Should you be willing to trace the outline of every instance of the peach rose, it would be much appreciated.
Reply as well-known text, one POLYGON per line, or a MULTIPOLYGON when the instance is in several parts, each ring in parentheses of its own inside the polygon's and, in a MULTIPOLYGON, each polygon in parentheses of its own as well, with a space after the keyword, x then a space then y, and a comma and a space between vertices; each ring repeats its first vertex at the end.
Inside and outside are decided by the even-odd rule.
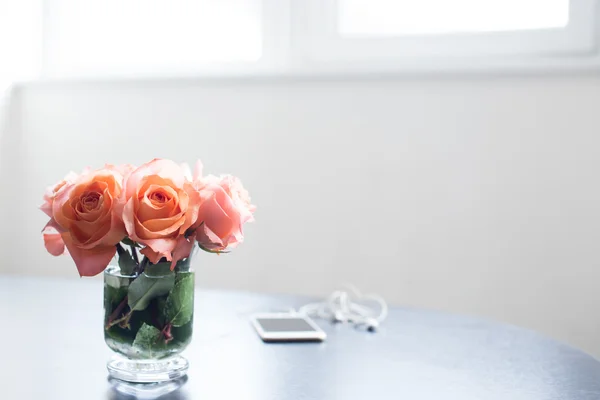
MULTIPOLYGON (((68 184, 70 184, 77 180, 78 176, 76 173, 71 171, 60 181, 51 187, 49 187, 43 197, 44 203, 39 208, 47 215, 51 218, 47 225, 43 228, 42 233, 45 247, 50 254, 57 256, 64 254, 65 250, 65 246, 60 232, 54 227, 54 221, 52 217, 52 210, 54 199, 59 192, 68 184)), ((82 174, 89 172, 86 168, 82 174)))
MULTIPOLYGON (((60 181, 53 186, 48 188, 45 193, 43 198, 44 202, 40 207, 41 210, 50 217, 52 218, 52 206, 54 199, 59 191, 63 189, 68 183, 72 183, 77 180, 78 176, 76 173, 71 171, 60 181)), ((89 172, 86 168, 82 174, 89 172)))
POLYGON ((239 179, 230 175, 226 175, 219 178, 210 175, 202 180, 200 192, 201 200, 197 222, 193 225, 196 230, 196 238, 200 246, 205 250, 218 252, 234 248, 243 241, 243 223, 253 221, 253 213, 256 207, 251 204, 249 194, 243 187, 239 179))
POLYGON ((173 268, 177 261, 188 256, 191 250, 191 245, 184 235, 187 230, 195 221, 197 217, 200 196, 193 188, 182 167, 170 160, 156 159, 132 171, 126 181, 125 188, 126 202, 122 215, 123 220, 128 234, 131 239, 146 246, 141 252, 153 263, 157 263, 163 257, 172 262, 173 268))
MULTIPOLYGON (((54 228, 60 233, 65 246, 73 259, 81 276, 93 276, 103 271, 113 257, 116 251, 115 245, 125 237, 125 230, 122 222, 115 211, 121 199, 123 179, 118 167, 106 166, 105 168, 80 176, 75 182, 66 184, 57 192, 52 205, 52 219, 46 228, 54 228)), ((49 233, 45 236, 47 249, 53 254, 58 253, 61 244, 53 233, 49 233)))

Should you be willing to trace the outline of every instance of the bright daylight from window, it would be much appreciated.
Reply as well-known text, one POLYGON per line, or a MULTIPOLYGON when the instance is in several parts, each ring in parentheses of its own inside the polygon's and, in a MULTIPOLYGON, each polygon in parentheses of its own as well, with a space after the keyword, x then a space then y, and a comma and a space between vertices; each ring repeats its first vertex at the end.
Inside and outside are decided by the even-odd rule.
POLYGON ((124 0, 0 0, 0 44, 6 57, 0 76, 0 85, 31 77, 56 78, 156 76, 162 77, 254 73, 293 73, 298 70, 316 73, 329 69, 355 67, 364 73, 383 67, 400 72, 411 63, 420 68, 434 58, 447 62, 434 64, 441 68, 454 62, 459 69, 472 64, 468 57, 480 57, 482 64, 495 62, 492 57, 535 57, 542 55, 588 54, 595 48, 593 0, 124 0))
POLYGON ((195 0, 102 0, 48 0, 48 9, 46 33, 47 52, 50 56, 46 61, 46 71, 53 75, 64 75, 100 72, 139 73, 165 73, 190 72, 210 64, 233 62, 250 62, 258 60, 262 53, 261 0, 229 0, 225 1, 195 0))
POLYGON ((407 0, 338 0, 338 29, 342 36, 373 36, 377 37, 428 34, 467 33, 529 30, 565 27, 569 20, 569 0, 421 0, 417 1, 407 0))

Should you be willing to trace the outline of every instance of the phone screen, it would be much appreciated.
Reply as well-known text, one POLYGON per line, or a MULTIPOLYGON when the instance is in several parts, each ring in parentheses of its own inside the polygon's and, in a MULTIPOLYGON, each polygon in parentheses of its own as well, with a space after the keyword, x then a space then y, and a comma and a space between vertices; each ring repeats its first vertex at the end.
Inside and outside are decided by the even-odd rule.
POLYGON ((297 332, 316 331, 302 318, 257 318, 256 322, 257 321, 265 332, 297 332))

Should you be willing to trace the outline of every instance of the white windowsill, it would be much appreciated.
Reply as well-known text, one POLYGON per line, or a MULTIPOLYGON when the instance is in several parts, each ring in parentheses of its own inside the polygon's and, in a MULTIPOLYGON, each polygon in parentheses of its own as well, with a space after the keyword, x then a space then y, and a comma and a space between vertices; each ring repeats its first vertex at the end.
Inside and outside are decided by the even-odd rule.
POLYGON ((545 58, 514 58, 498 60, 487 58, 467 60, 463 59, 454 61, 444 60, 415 61, 408 63, 393 63, 363 64, 332 63, 312 67, 308 65, 297 67, 267 67, 258 65, 230 66, 225 68, 182 71, 176 73, 132 74, 110 74, 66 77, 48 77, 22 82, 18 84, 92 83, 101 82, 113 83, 124 82, 186 81, 207 80, 223 81, 321 79, 365 79, 394 78, 472 76, 510 76, 519 75, 578 74, 600 73, 600 55, 595 54, 590 56, 545 58))

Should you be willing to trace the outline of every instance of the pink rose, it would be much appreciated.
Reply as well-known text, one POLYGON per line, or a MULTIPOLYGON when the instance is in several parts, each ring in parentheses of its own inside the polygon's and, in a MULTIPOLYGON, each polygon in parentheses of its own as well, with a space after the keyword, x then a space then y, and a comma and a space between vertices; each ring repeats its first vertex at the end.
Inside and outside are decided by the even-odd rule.
POLYGON ((193 173, 188 164, 186 163, 180 164, 183 171, 185 179, 191 182, 196 186, 196 184, 201 182, 203 166, 202 162, 198 159, 195 165, 193 173))
MULTIPOLYGON (((52 205, 52 218, 46 228, 53 228, 60 232, 63 242, 74 261, 81 276, 93 276, 103 271, 113 257, 116 251, 115 245, 125 237, 125 230, 122 222, 115 211, 122 200, 122 193, 123 177, 117 167, 107 165, 105 168, 80 176, 75 182, 67 183, 57 192, 52 205)), ((59 253, 61 243, 53 232, 45 232, 46 247, 51 254, 59 253)))
POLYGON ((193 225, 196 230, 196 238, 199 244, 203 249, 216 252, 230 250, 243 241, 243 224, 254 220, 253 213, 256 207, 251 204, 249 194, 243 187, 239 179, 230 175, 226 175, 219 178, 213 176, 209 176, 201 180, 201 184, 196 183, 200 187, 201 204, 199 209, 197 222, 193 225))
POLYGON ((126 180, 125 187, 125 194, 126 202, 122 213, 122 217, 128 234, 131 239, 146 246, 141 252, 150 259, 151 263, 157 263, 163 257, 172 262, 173 267, 178 260, 188 257, 193 244, 184 237, 185 232, 196 221, 200 197, 191 184, 181 166, 169 160, 155 159, 133 171, 126 180))

